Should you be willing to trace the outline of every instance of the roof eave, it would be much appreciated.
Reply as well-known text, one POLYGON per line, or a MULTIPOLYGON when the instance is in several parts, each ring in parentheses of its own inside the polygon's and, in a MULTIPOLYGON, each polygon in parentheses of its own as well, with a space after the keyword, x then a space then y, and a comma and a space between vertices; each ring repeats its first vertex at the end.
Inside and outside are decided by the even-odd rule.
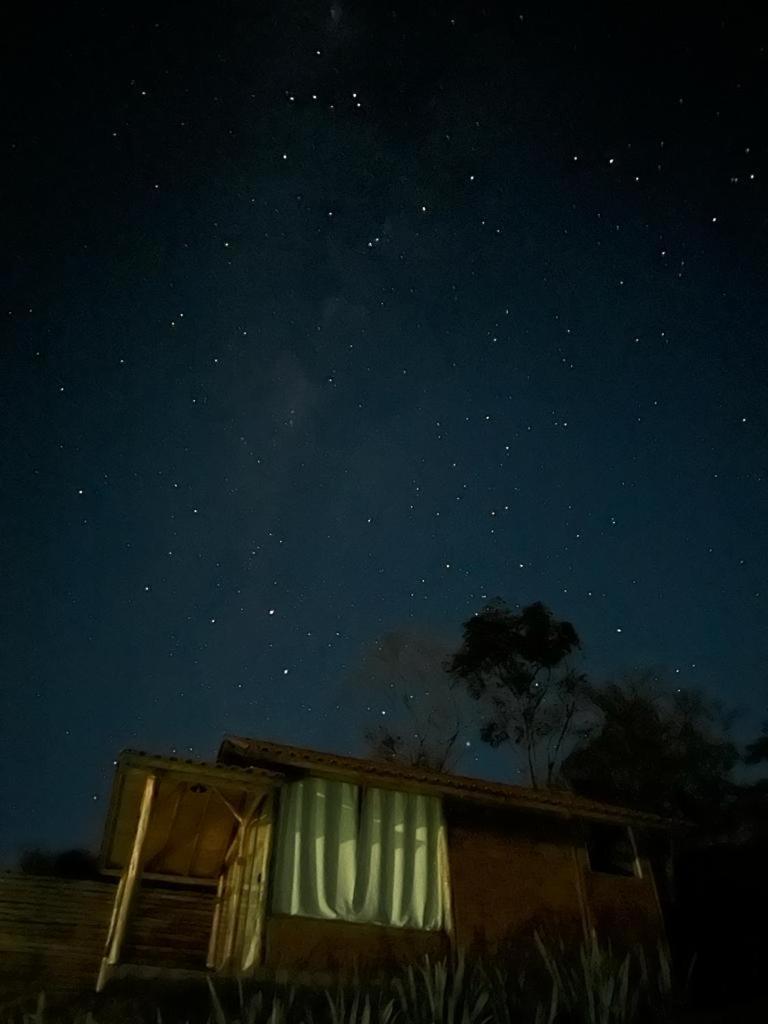
POLYGON ((130 749, 122 750, 116 760, 108 807, 98 857, 99 870, 104 871, 109 859, 119 817, 123 783, 128 772, 139 771, 159 776, 171 774, 210 784, 229 782, 251 789, 271 788, 282 783, 284 776, 280 773, 256 766, 238 766, 215 762, 202 762, 170 756, 156 755, 130 749))
POLYGON ((683 827, 683 823, 671 821, 658 815, 602 803, 566 793, 527 789, 470 777, 419 769, 316 751, 229 734, 224 736, 217 757, 230 764, 263 763, 350 779, 373 780, 388 784, 403 783, 420 791, 480 804, 512 808, 538 814, 546 814, 563 818, 610 822, 667 830, 683 827))

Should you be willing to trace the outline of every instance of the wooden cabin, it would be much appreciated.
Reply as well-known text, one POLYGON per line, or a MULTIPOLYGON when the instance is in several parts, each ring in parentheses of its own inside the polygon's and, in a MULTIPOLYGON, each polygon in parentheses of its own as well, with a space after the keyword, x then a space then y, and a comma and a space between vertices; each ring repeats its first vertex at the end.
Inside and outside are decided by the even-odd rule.
MULTIPOLYGON (((118 760, 101 853, 102 881, 88 897, 102 916, 88 913, 93 982, 100 991, 114 978, 130 974, 174 976, 208 972, 253 977, 274 970, 323 971, 443 954, 456 947, 495 950, 500 944, 529 943, 534 929, 576 940, 593 931, 619 944, 662 939, 663 923, 651 854, 667 824, 657 817, 580 798, 567 791, 527 788, 227 735, 211 765, 127 751, 118 760), (102 928, 100 959, 93 952, 93 933, 102 928)), ((3 941, 3 905, 9 898, 0 878, 0 948, 3 941)), ((57 906, 65 897, 48 893, 46 906, 57 906)), ((76 927, 68 941, 74 955, 78 943, 76 927)), ((73 904, 67 912, 74 922, 79 916, 73 904)), ((70 900, 77 900, 77 887, 70 886, 70 900)))

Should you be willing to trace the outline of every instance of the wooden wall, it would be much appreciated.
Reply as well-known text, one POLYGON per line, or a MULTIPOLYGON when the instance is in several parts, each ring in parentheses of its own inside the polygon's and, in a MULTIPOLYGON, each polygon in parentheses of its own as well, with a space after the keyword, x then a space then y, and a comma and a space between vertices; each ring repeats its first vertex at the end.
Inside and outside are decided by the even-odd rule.
MULTIPOLYGON (((480 944, 490 951, 511 939, 529 947, 533 930, 580 940, 585 924, 615 943, 657 940, 664 931, 649 863, 643 860, 643 878, 628 878, 589 872, 577 828, 565 821, 456 804, 446 805, 455 941, 463 948, 480 944)), ((92 989, 104 946, 115 890, 113 881, 72 881, 0 873, 0 1007, 44 988, 50 993, 92 989)), ((275 915, 267 920, 266 949, 267 967, 327 970, 356 963, 384 963, 398 959, 415 960, 427 953, 437 958, 447 950, 447 939, 443 934, 275 915)), ((139 891, 136 909, 126 937, 122 962, 204 971, 215 897, 211 890, 150 887, 146 883, 139 891)))
MULTIPOLYGON (((515 948, 531 952, 533 932, 578 943, 594 927, 601 941, 611 940, 615 948, 640 941, 653 944, 663 937, 664 927, 648 859, 642 859, 642 877, 625 877, 590 871, 581 826, 568 820, 481 808, 457 802, 445 806, 447 826, 455 941, 458 946, 490 952, 515 948)), ((331 970, 357 962, 382 963, 399 959, 412 961, 428 953, 439 958, 448 948, 447 938, 441 934, 285 916, 267 918, 266 953, 268 966, 331 970)))
POLYGON ((266 963, 268 968, 291 968, 309 971, 332 971, 357 965, 384 966, 397 962, 415 962, 427 955, 434 959, 441 959, 448 951, 448 941, 444 933, 329 920, 323 920, 281 915, 267 918, 266 931, 266 963))
POLYGON ((534 931, 580 941, 586 929, 595 929, 601 941, 610 939, 616 947, 640 942, 654 944, 664 937, 664 926, 650 862, 641 856, 642 877, 627 877, 590 871, 581 828, 574 822, 519 814, 486 814, 475 808, 457 805, 446 807, 457 941, 466 947, 478 943, 492 948, 502 941, 529 940, 534 931))
POLYGON ((115 888, 111 883, 47 878, 8 873, 0 875, 0 1008, 20 996, 28 997, 43 989, 49 997, 93 988, 106 937, 115 888))
POLYGON ((575 858, 572 832, 569 824, 558 820, 458 805, 446 806, 454 920, 458 944, 467 947, 481 945, 492 951, 502 942, 518 939, 528 943, 534 930, 578 938, 584 929, 579 889, 581 878, 578 864, 575 858))
POLYGON ((127 963, 179 969, 204 971, 213 918, 215 890, 207 888, 181 889, 176 887, 158 888, 144 884, 139 891, 127 932, 121 960, 127 963))
MULTIPOLYGON (((530 946, 533 931, 580 940, 585 931, 585 883, 575 848, 573 825, 560 820, 478 807, 458 802, 445 805, 455 943, 463 948, 480 947, 491 953, 503 942, 530 946)), ((439 957, 448 949, 448 938, 442 934, 276 915, 267 919, 267 964, 271 966, 332 969, 336 966, 349 966, 354 962, 380 962, 419 959, 426 953, 439 957)))
MULTIPOLYGON (((80 881, 0 873, 0 1009, 21 996, 28 998, 44 989, 48 997, 57 998, 93 990, 102 956, 116 888, 114 881, 80 881)), ((189 970, 204 970, 215 896, 212 890, 148 887, 141 887, 125 941, 121 962, 189 970)))
POLYGON ((625 877, 586 871, 585 876, 587 898, 591 921, 599 937, 609 939, 615 947, 628 946, 638 943, 654 944, 664 936, 664 926, 658 901, 650 864, 642 860, 642 877, 625 877))

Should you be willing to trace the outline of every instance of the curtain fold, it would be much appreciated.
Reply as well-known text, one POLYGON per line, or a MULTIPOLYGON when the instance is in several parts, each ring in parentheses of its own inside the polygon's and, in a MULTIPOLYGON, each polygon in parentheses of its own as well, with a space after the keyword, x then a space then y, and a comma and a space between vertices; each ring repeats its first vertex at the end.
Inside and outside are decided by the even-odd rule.
POLYGON ((448 926, 447 870, 445 831, 441 803, 438 797, 374 788, 363 790, 349 784, 310 778, 283 787, 276 844, 272 907, 278 913, 432 930, 448 926))
POLYGON ((323 918, 346 917, 351 913, 354 895, 355 863, 358 823, 357 788, 353 785, 312 778, 308 778, 284 787, 281 794, 273 887, 273 909, 280 913, 323 918))

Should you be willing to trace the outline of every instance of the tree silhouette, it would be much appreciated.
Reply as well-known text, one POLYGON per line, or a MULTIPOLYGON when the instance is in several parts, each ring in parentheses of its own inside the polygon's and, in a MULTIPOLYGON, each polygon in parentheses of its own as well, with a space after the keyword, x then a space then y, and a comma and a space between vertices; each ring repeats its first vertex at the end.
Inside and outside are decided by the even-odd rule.
POLYGON ((580 648, 580 639, 571 623, 555 619, 550 610, 538 601, 514 613, 502 600, 498 599, 463 624, 463 644, 448 663, 449 672, 464 683, 470 696, 482 704, 485 714, 480 738, 494 748, 507 744, 524 749, 530 785, 538 787, 542 771, 547 786, 553 783, 567 741, 580 726, 579 717, 585 706, 586 677, 568 666, 568 657, 580 648))
POLYGON ((390 632, 379 638, 364 655, 361 666, 355 674, 356 687, 366 694, 370 702, 368 711, 378 719, 365 730, 365 738, 369 753, 376 758, 442 771, 454 770, 465 749, 461 740, 466 730, 468 715, 461 705, 445 667, 449 646, 442 637, 424 629, 409 628, 390 632))
POLYGON ((90 851, 79 848, 53 852, 33 847, 22 852, 19 859, 18 868, 23 874, 74 879, 94 879, 100 877, 97 859, 90 851))
POLYGON ((768 721, 765 721, 762 726, 763 733, 757 739, 747 746, 744 761, 751 766, 768 760, 768 721))
POLYGON ((589 696, 602 715, 602 725, 586 744, 572 752, 563 764, 564 774, 574 789, 586 795, 718 827, 723 825, 735 791, 730 775, 738 760, 738 751, 727 735, 728 721, 715 703, 696 690, 666 686, 651 672, 645 672, 589 690, 589 696))

